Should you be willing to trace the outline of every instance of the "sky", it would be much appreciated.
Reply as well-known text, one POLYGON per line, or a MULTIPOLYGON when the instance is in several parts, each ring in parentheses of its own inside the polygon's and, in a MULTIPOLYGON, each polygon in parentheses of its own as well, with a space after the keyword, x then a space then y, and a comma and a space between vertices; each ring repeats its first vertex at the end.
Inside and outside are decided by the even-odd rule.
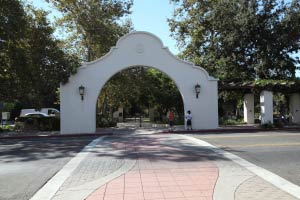
MULTIPOLYGON (((174 10, 174 5, 169 3, 169 0, 134 0, 132 9, 132 13, 130 17, 133 23, 134 29, 137 31, 147 31, 152 33, 157 36, 162 40, 164 45, 169 48, 170 51, 175 55, 179 53, 179 49, 177 48, 175 39, 170 36, 171 32, 167 20, 169 18, 171 18, 174 10)), ((51 11, 49 18, 52 22, 55 16, 60 14, 56 12, 43 0, 24 0, 29 1, 36 7, 51 11)), ((299 78, 300 76, 300 69, 296 73, 299 78)), ((300 57, 300 54, 296 55, 300 57)))
POLYGON ((180 53, 177 47, 176 48, 176 43, 175 39, 170 36, 171 32, 170 32, 168 23, 166 18, 171 18, 173 13, 174 8, 173 4, 169 4, 169 0, 134 0, 133 11, 131 16, 134 26, 135 30, 140 31, 147 31, 152 33, 159 37, 163 42, 165 46, 169 47, 170 51, 174 54, 180 53))
MULTIPOLYGON (((167 19, 172 17, 173 10, 174 8, 173 4, 169 4, 169 0, 134 0, 132 9, 132 13, 130 16, 136 31, 145 31, 150 32, 159 37, 163 42, 165 46, 169 47, 169 49, 173 54, 177 54, 180 52, 176 46, 176 41, 170 36, 171 32, 169 31, 169 27, 167 19)), ((49 18, 52 22, 54 18, 58 13, 51 9, 50 5, 43 0, 27 0, 30 2, 37 8, 42 8, 52 12, 49 14, 49 18)))

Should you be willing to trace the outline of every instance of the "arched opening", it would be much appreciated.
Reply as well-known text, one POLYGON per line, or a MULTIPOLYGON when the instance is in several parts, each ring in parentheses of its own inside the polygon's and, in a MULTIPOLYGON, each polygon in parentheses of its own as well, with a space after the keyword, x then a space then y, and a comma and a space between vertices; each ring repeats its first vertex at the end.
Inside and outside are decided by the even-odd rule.
POLYGON ((166 74, 173 80, 181 94, 185 112, 190 109, 193 115, 192 119, 193 129, 214 129, 218 127, 218 80, 210 76, 205 69, 188 62, 179 59, 168 51, 159 38, 150 33, 144 32, 133 32, 120 38, 115 47, 112 47, 110 52, 104 56, 94 61, 84 64, 79 68, 77 73, 72 76, 67 84, 61 85, 61 89, 60 98, 61 102, 60 106, 61 114, 61 133, 94 133, 96 130, 96 107, 99 94, 107 81, 117 73, 131 66, 149 66, 157 69, 166 74), (84 93, 79 92, 80 85, 85 88, 84 93), (197 85, 200 92, 195 90, 197 85))
POLYGON ((167 127, 168 121, 168 112, 173 111, 175 115, 175 127, 182 127, 184 124, 184 105, 182 96, 175 82, 165 73, 153 67, 145 66, 132 66, 118 72, 111 77, 110 78, 101 89, 98 96, 96 108, 96 128, 109 127, 115 126, 122 127, 140 127, 140 126, 148 128, 157 127, 167 127))

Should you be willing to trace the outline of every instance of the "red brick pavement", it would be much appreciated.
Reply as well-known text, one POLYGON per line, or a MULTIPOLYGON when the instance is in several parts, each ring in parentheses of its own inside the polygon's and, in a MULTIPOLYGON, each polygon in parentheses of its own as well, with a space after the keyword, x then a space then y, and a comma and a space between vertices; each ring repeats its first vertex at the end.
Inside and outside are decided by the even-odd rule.
MULTIPOLYGON (((218 168, 212 161, 197 158, 191 151, 179 149, 179 147, 170 145, 166 145, 166 142, 160 143, 168 137, 162 136, 159 138, 144 138, 142 141, 136 138, 127 143, 117 142, 111 144, 116 148, 126 149, 126 153, 136 152, 136 156, 137 162, 133 169, 117 178, 103 185, 89 196, 86 200, 212 200, 214 187, 218 176, 218 168)), ((180 140, 174 142, 180 143, 180 140)))

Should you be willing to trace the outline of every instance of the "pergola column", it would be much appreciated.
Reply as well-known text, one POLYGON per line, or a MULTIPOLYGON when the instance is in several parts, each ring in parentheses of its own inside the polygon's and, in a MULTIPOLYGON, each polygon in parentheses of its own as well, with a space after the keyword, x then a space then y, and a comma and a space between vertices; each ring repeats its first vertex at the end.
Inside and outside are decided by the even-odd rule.
POLYGON ((289 102, 289 106, 291 117, 290 116, 290 121, 291 123, 300 124, 300 94, 296 93, 292 93, 294 94, 291 94, 289 102))
POLYGON ((254 124, 254 94, 248 93, 250 94, 245 94, 244 97, 244 122, 246 122, 248 124, 254 124))
POLYGON ((260 94, 260 98, 261 116, 261 124, 272 123, 273 123, 273 95, 271 91, 262 91, 260 94))

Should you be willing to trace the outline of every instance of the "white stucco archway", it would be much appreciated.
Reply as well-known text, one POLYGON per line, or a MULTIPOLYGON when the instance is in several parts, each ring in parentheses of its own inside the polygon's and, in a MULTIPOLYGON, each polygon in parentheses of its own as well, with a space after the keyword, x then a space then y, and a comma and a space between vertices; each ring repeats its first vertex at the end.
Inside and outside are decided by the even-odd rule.
POLYGON ((85 64, 79 68, 77 74, 71 76, 67 84, 61 85, 60 96, 61 124, 61 133, 94 133, 96 130, 96 108, 97 100, 102 88, 109 79, 118 72, 127 68, 135 66, 146 66, 156 68, 169 76, 176 84, 183 98, 184 111, 191 110, 193 117, 192 121, 194 129, 213 129, 218 127, 218 96, 217 79, 210 77, 208 73, 202 68, 193 64, 181 60, 176 57, 165 47, 160 39, 151 33, 138 31, 130 33, 120 38, 115 47, 112 47, 109 53, 97 60, 85 64), (82 84, 85 88, 84 100, 81 99, 78 89, 82 84), (201 92, 197 99, 194 87, 198 83, 201 87, 201 92))

